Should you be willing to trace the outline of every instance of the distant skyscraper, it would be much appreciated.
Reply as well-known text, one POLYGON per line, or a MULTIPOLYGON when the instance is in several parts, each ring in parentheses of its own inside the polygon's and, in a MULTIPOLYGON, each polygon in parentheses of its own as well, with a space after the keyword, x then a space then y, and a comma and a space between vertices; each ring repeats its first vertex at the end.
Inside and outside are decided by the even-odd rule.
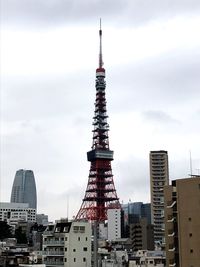
POLYGON ((37 200, 36 187, 34 175, 32 170, 25 170, 21 169, 16 172, 16 173, 13 184, 11 196, 11 202, 20 203, 28 203, 30 208, 36 209, 37 205, 37 200))
POLYGON ((161 150, 159 151, 151 151, 150 154, 150 172, 151 202, 152 224, 154 224, 154 238, 156 243, 163 245, 164 243, 164 191, 164 186, 169 184, 169 178, 168 159, 168 155, 167 151, 161 150))

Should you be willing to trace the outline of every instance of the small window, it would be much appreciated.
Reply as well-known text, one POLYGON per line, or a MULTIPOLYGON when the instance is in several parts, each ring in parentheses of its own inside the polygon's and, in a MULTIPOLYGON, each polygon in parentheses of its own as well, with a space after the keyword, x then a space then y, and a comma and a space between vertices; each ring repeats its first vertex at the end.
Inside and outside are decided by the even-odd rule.
POLYGON ((83 261, 84 262, 86 262, 86 258, 84 256, 83 261))
POLYGON ((63 230, 63 232, 68 232, 69 231, 69 227, 67 227, 65 226, 63 230))
POLYGON ((190 216, 188 219, 190 222, 192 220, 190 216))
POLYGON ((67 251, 67 247, 65 247, 65 251, 67 251))
POLYGON ((87 241, 88 239, 86 236, 85 240, 87 241))
POLYGON ((73 249, 73 252, 76 252, 76 249, 73 249))
POLYGON ((69 240, 67 239, 69 238, 65 237, 65 241, 69 240))
POLYGON ((192 233, 191 234, 190 232, 189 237, 192 237, 192 233))
POLYGON ((78 241, 80 241, 80 237, 78 237, 78 241))
POLYGON ((65 262, 67 262, 67 258, 65 258, 65 262))
POLYGON ((190 249, 190 253, 193 253, 193 249, 190 249))
POLYGON ((60 227, 56 227, 55 232, 60 232, 60 227))
POLYGON ((73 230, 76 234, 79 230, 79 226, 74 226, 73 229, 73 230))
POLYGON ((85 226, 80 226, 80 232, 83 233, 85 232, 85 226))
POLYGON ((74 258, 74 262, 76 262, 76 258, 74 258))
POLYGON ((87 251, 87 247, 83 247, 83 251, 87 251))

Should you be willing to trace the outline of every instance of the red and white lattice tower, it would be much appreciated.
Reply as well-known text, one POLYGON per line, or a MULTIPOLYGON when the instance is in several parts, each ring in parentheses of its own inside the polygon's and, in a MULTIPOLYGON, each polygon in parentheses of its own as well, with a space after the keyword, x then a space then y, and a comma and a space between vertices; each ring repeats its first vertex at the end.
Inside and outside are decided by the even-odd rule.
POLYGON ((99 32, 100 42, 99 65, 96 71, 96 93, 95 110, 93 120, 94 129, 93 130, 93 137, 92 150, 87 153, 87 158, 91 163, 86 191, 81 207, 76 216, 76 220, 85 220, 101 222, 107 220, 107 210, 111 208, 121 208, 114 184, 111 163, 113 159, 113 151, 109 147, 109 139, 108 135, 109 127, 107 120, 108 116, 107 115, 106 102, 105 91, 106 85, 105 80, 105 69, 103 68, 102 51, 102 37, 101 22, 99 32))

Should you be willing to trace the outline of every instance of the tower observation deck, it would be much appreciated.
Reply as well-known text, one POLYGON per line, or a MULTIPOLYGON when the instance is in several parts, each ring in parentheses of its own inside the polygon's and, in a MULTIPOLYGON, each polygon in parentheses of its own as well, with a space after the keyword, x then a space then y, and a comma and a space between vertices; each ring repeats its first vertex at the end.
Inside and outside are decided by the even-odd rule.
POLYGON ((93 120, 93 137, 92 148, 87 154, 87 159, 91 164, 89 173, 88 182, 85 194, 81 207, 76 216, 76 220, 85 220, 101 222, 107 220, 107 210, 115 208, 121 208, 114 184, 111 163, 113 159, 113 151, 109 147, 109 139, 108 135, 109 129, 109 125, 107 121, 108 116, 107 115, 106 101, 105 90, 106 86, 105 79, 105 69, 103 68, 102 51, 102 34, 101 25, 100 23, 99 37, 100 41, 99 64, 98 68, 96 70, 96 95, 95 108, 93 120))

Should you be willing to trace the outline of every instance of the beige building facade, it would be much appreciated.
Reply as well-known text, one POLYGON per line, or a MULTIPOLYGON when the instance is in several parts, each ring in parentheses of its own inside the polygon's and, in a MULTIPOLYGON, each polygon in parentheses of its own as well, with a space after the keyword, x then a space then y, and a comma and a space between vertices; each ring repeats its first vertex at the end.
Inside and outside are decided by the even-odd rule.
POLYGON ((166 253, 167 267, 173 266, 180 267, 200 267, 200 176, 195 176, 197 177, 191 178, 180 179, 172 181, 172 185, 166 186, 164 190, 165 204, 165 227, 166 253))

